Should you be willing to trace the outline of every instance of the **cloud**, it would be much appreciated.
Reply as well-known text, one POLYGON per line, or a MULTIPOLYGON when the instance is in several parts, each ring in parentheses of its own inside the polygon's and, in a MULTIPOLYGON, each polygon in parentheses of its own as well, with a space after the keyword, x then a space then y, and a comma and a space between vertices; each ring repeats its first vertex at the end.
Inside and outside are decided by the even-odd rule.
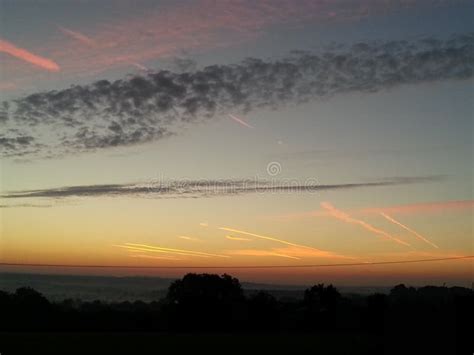
POLYGON ((12 56, 27 62, 43 69, 54 72, 59 72, 60 68, 58 64, 51 60, 32 53, 24 49, 20 48, 9 42, 5 40, 0 39, 0 52, 6 53, 12 56))
POLYGON ((88 85, 76 85, 67 89, 36 93, 4 104, 1 110, 4 117, 1 124, 5 133, 0 135, 1 139, 12 140, 30 135, 41 148, 33 151, 23 145, 2 146, 1 155, 5 157, 24 155, 39 157, 71 154, 115 147, 136 145, 158 140, 180 133, 182 126, 226 115, 230 111, 243 113, 261 108, 273 108, 316 100, 347 92, 374 92, 404 84, 412 84, 444 80, 468 79, 474 76, 474 34, 457 35, 445 40, 430 38, 413 42, 401 41, 361 43, 346 48, 317 52, 294 51, 286 57, 268 61, 251 57, 236 65, 212 65, 199 70, 177 73, 166 71, 154 72, 114 81, 101 80, 88 85))
POLYGON ((442 177, 436 176, 420 176, 418 177, 396 177, 379 181, 338 184, 317 184, 313 182, 308 184, 302 183, 295 184, 294 181, 288 184, 267 180, 235 179, 223 180, 185 180, 181 181, 175 180, 170 181, 128 184, 110 184, 74 186, 44 189, 15 191, 4 193, 0 197, 4 199, 45 198, 97 197, 119 197, 123 196, 165 198, 194 198, 226 196, 254 193, 308 193, 322 191, 395 186, 409 184, 441 181, 442 177))

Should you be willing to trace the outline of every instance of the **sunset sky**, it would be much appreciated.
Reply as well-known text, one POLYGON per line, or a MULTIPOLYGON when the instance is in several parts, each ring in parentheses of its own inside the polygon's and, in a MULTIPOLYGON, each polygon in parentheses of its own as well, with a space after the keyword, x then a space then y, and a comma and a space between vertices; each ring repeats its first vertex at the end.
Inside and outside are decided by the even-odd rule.
POLYGON ((346 285, 391 285, 395 283, 472 285, 473 258, 453 259, 473 255, 473 149, 474 3, 461 0, 362 0, 358 1, 318 0, 71 1, 0 0, 0 169, 0 263, 29 264, 179 267, 149 269, 0 266, 0 271, 24 271, 93 274, 178 276, 193 270, 229 273, 244 280, 296 284, 323 281, 346 285), (447 258, 452 260, 376 265, 369 263, 447 258), (300 267, 305 265, 366 264, 348 266, 300 267), (290 268, 248 268, 252 266, 299 266, 290 268))

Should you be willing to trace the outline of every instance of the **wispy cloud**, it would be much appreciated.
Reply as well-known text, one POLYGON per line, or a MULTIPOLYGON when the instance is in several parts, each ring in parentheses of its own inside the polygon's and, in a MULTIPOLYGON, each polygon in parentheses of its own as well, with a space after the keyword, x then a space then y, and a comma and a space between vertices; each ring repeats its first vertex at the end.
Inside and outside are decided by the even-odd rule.
MULTIPOLYGON (((374 92, 405 84, 473 78, 474 72, 474 35, 468 34, 455 36, 446 40, 431 38, 414 42, 401 41, 360 43, 350 47, 318 53, 299 51, 292 52, 286 57, 271 61, 250 58, 236 65, 213 65, 196 71, 180 73, 161 71, 130 77, 112 82, 101 80, 88 85, 78 85, 65 90, 41 92, 6 103, 2 109, 5 119, 1 123, 5 129, 0 138, 11 140, 29 136, 39 149, 33 151, 26 145, 1 145, 3 157, 27 155, 37 157, 71 154, 115 147, 136 145, 154 141, 180 133, 183 125, 218 117, 230 112, 237 113, 268 107, 273 108, 315 100, 349 92, 374 92)), ((125 58, 128 65, 136 60, 125 58)))
POLYGON ((330 215, 344 222, 358 225, 372 233, 380 237, 391 240, 401 245, 410 246, 410 244, 395 237, 389 233, 379 228, 377 228, 366 222, 352 217, 346 213, 336 208, 331 204, 327 202, 322 202, 321 207, 328 211, 330 215))
POLYGON ((0 39, 0 52, 6 53, 12 56, 36 66, 43 69, 54 72, 58 72, 60 69, 59 65, 52 60, 32 53, 25 49, 18 47, 11 43, 5 40, 0 39))

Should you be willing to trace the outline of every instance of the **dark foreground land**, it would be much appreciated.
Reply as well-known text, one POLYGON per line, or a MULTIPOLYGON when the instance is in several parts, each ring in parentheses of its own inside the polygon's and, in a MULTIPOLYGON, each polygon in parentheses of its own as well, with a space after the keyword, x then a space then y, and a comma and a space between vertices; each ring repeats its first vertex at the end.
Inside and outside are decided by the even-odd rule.
POLYGON ((0 351, 1 355, 16 354, 159 354, 177 353, 247 354, 472 354, 474 349, 472 335, 474 292, 466 288, 425 286, 417 289, 400 285, 393 287, 389 294, 374 294, 367 296, 342 296, 335 287, 319 284, 305 290, 303 299, 278 299, 264 291, 245 295, 238 280, 227 275, 189 274, 171 284, 164 298, 149 302, 125 302, 84 301, 73 299, 51 302, 32 288, 24 287, 12 292, 0 291, 0 351))
POLYGON ((442 335, 422 336, 400 332, 392 335, 377 335, 372 333, 338 332, 308 333, 269 332, 241 333, 187 333, 105 332, 9 333, 0 333, 1 354, 125 354, 237 354, 241 355, 252 354, 438 354, 472 354, 468 349, 463 349, 449 338, 442 335))
POLYGON ((371 354, 384 353, 382 347, 373 336, 366 334, 348 334, 340 333, 330 334, 247 333, 243 334, 213 333, 183 333, 179 334, 159 333, 47 333, 43 334, 33 333, 22 334, 21 333, 0 334, 0 343, 2 348, 2 355, 15 354, 202 354, 237 354, 241 355, 250 354, 371 354))

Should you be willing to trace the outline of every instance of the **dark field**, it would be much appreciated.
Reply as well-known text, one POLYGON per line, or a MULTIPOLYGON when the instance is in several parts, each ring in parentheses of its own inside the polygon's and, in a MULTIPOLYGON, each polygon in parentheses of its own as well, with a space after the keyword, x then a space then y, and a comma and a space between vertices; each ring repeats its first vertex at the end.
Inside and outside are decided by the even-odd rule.
POLYGON ((299 353, 312 354, 322 353, 327 354, 375 354, 379 348, 377 339, 366 334, 271 334, 195 334, 129 333, 22 333, 0 334, 1 355, 18 354, 151 354, 191 353, 242 354, 258 353, 291 354, 299 353))

